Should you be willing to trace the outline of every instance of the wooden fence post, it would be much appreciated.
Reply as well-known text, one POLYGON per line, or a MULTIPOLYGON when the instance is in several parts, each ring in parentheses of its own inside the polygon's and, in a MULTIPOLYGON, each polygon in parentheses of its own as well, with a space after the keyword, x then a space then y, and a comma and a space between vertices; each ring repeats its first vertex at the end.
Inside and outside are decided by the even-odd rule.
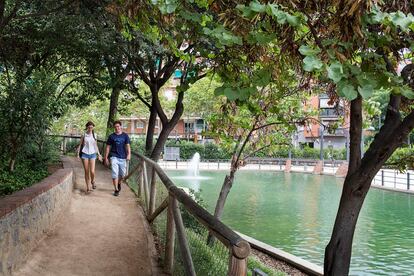
POLYGON ((153 167, 151 170, 151 181, 150 192, 149 209, 149 214, 151 214, 155 211, 156 189, 156 175, 155 170, 153 167))
POLYGON ((174 203, 173 204, 174 197, 171 195, 169 195, 169 200, 167 212, 167 225, 166 236, 165 255, 165 259, 164 268, 165 272, 170 274, 171 276, 173 272, 174 260, 174 250, 175 234, 174 217, 173 213, 174 203))
POLYGON ((145 202, 146 211, 148 214, 149 208, 149 198, 148 181, 147 172, 146 161, 143 161, 143 178, 145 202))
POLYGON ((229 268, 228 273, 229 276, 243 276, 247 275, 247 259, 250 253, 250 246, 248 242, 243 240, 239 242, 238 243, 238 244, 230 248, 229 268))
POLYGON ((188 243, 182 218, 178 205, 178 201, 174 198, 170 197, 171 200, 172 198, 173 203, 173 207, 174 217, 177 234, 177 236, 180 248, 180 251, 184 265, 184 269, 185 269, 187 275, 195 276, 196 275, 188 243))

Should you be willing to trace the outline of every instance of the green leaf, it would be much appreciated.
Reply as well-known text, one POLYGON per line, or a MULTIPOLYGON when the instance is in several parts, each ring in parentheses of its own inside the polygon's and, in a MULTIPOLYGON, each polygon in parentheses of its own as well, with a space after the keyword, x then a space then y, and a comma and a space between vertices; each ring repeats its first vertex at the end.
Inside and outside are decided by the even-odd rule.
POLYGON ((367 99, 371 97, 374 91, 374 89, 372 85, 366 85, 362 87, 360 86, 358 87, 358 91, 361 96, 365 99, 367 99))
POLYGON ((286 13, 286 17, 287 21, 289 24, 290 25, 294 27, 298 26, 300 24, 300 20, 299 16, 289 15, 291 14, 286 13))
POLYGON ((248 18, 252 18, 253 17, 255 13, 248 7, 246 7, 246 6, 242 4, 238 4, 235 8, 241 11, 243 16, 248 18))
POLYGON ((401 94, 405 97, 412 100, 413 98, 414 100, 414 92, 411 88, 407 86, 403 86, 401 89, 401 94))
POLYGON ((176 87, 176 89, 178 93, 180 92, 184 92, 188 90, 189 88, 189 84, 187 83, 180 85, 176 87))
POLYGON ((238 99, 239 94, 238 91, 230 87, 226 87, 223 92, 224 92, 224 95, 230 100, 234 100, 238 99))
POLYGON ((357 92, 352 84, 351 84, 346 80, 341 80, 337 85, 337 91, 339 96, 344 97, 349 100, 353 100, 358 97, 358 92, 357 92))
POLYGON ((271 71, 265 68, 258 71, 253 78, 253 82, 255 86, 263 87, 269 84, 271 80, 271 71))
POLYGON ((403 31, 407 31, 410 26, 413 22, 413 17, 410 13, 407 17, 403 12, 399 11, 395 13, 390 13, 391 18, 392 22, 395 26, 399 26, 403 31))
POLYGON ((315 55, 321 52, 321 50, 317 48, 318 49, 315 49, 307 45, 301 45, 299 49, 299 51, 302 55, 307 56, 315 55))
POLYGON ((256 42, 263 45, 266 44, 267 44, 272 41, 276 38, 276 34, 272 34, 258 33, 250 33, 251 37, 250 37, 252 41, 256 42))
POLYGON ((318 58, 314 56, 308 56, 304 58, 303 61, 304 62, 303 67, 305 71, 311 72, 315 70, 320 70, 323 66, 323 65, 322 61, 318 58))
POLYGON ((259 13, 264 12, 266 10, 266 6, 259 3, 260 2, 254 1, 252 2, 251 2, 249 6, 252 11, 259 13))
POLYGON ((328 77, 336 83, 338 83, 344 76, 344 71, 341 63, 337 62, 333 63, 328 67, 328 77))
POLYGON ((217 87, 214 91, 214 95, 217 96, 219 96, 224 95, 224 91, 225 87, 223 86, 219 87, 217 87))

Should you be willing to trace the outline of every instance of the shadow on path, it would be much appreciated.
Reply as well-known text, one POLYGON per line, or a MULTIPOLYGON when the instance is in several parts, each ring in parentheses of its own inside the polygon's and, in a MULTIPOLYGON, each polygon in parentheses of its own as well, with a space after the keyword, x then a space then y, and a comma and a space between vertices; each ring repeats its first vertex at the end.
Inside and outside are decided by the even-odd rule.
POLYGON ((80 161, 73 157, 63 157, 64 168, 74 168, 74 186, 73 197, 67 210, 63 213, 55 226, 31 253, 26 264, 13 275, 138 275, 142 276, 158 274, 156 266, 153 242, 141 208, 138 204, 135 196, 129 188, 124 185, 120 197, 113 197, 110 171, 100 164, 96 165, 96 181, 97 189, 89 194, 85 194, 84 172, 80 161))

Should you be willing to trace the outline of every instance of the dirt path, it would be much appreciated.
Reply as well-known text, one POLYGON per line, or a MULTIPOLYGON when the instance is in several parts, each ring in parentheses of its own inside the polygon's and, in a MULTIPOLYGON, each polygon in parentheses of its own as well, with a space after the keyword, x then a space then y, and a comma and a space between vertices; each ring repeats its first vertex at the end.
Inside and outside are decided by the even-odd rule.
POLYGON ((101 165, 97 165, 96 178, 97 189, 88 195, 84 193, 85 187, 83 169, 80 162, 74 158, 64 157, 64 168, 73 167, 75 174, 75 187, 71 203, 54 228, 31 254, 25 266, 13 275, 138 275, 142 276, 158 274, 155 265, 155 259, 152 240, 148 233, 148 228, 142 210, 137 203, 135 195, 124 185, 119 197, 113 197, 110 172, 101 165))

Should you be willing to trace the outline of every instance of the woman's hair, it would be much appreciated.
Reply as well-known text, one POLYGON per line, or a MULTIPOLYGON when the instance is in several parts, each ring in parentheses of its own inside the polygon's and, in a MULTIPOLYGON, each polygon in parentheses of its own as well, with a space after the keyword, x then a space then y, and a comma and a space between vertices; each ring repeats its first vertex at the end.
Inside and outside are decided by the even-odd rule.
POLYGON ((96 125, 91 121, 88 121, 85 126, 87 129, 89 125, 90 127, 91 125, 94 126, 96 125))

